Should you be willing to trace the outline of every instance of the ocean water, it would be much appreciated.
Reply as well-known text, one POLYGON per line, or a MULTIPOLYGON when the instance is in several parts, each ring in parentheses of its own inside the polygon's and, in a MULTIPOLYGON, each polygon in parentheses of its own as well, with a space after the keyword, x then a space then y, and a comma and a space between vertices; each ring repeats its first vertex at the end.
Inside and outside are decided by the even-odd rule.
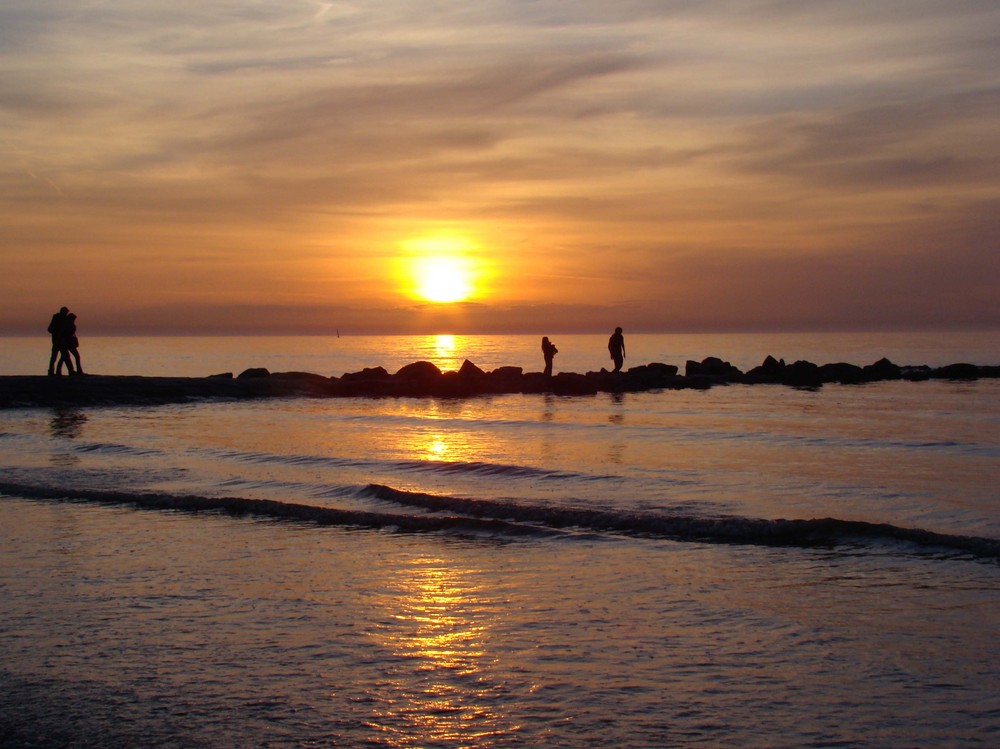
MULTIPOLYGON (((878 383, 807 390, 761 386, 572 397, 512 395, 467 399, 300 399, 113 408, 0 410, 0 746, 343 747, 995 746, 1000 744, 1000 491, 1000 380, 878 383)), ((536 337, 345 338, 82 339, 85 369, 104 374, 200 375, 255 366, 336 375, 379 364, 390 370, 424 358, 454 370, 467 357, 486 370, 506 364, 541 369, 536 337)), ((718 355, 747 370, 766 356, 869 364, 884 355, 899 364, 1000 363, 999 335, 628 336, 628 365, 718 355)), ((556 371, 606 368, 605 336, 556 336, 556 371)), ((46 340, 7 339, 0 355, 0 375, 42 372, 47 361, 46 340)))
MULTIPOLYGON (((431 361, 443 370, 458 370, 466 358, 487 371, 502 366, 521 366, 526 372, 543 370, 539 336, 495 336, 431 335, 427 336, 259 337, 86 337, 85 326, 80 333, 83 368, 94 374, 199 377, 225 372, 238 373, 250 367, 264 367, 273 372, 305 371, 332 377, 381 365, 391 372, 415 361, 431 361)), ((1000 364, 1000 329, 970 332, 842 333, 706 334, 634 335, 626 331, 626 367, 658 361, 683 367, 686 360, 717 356, 746 371, 760 364, 768 354, 792 362, 803 358, 818 364, 844 362, 866 365, 885 357, 900 365, 928 364, 935 367, 953 363, 1000 364)), ((612 368, 606 347, 608 335, 551 335, 558 348, 554 371, 586 372, 612 368)), ((38 337, 0 338, 0 375, 45 374, 50 354, 49 337, 44 333, 38 337)))

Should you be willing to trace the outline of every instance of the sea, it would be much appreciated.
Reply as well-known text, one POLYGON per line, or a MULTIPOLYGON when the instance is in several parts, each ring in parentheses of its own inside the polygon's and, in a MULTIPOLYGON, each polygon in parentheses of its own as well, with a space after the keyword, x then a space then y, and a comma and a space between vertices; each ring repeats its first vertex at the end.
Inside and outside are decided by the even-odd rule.
MULTIPOLYGON (((512 394, 465 398, 366 398, 206 401, 150 407, 26 408, 0 412, 0 747, 997 747, 1000 737, 1000 379, 879 382, 808 389, 763 385, 574 396, 512 394)), ((541 372, 540 336, 85 337, 80 347, 85 372, 110 375, 203 376, 255 367, 336 376, 379 365, 392 372, 417 360, 455 371, 467 359, 486 371, 505 365, 541 372)), ((1000 364, 1000 331, 701 335, 630 334, 626 329, 626 367, 719 357, 746 371, 767 357, 865 365, 886 357, 898 365, 1000 364)), ((609 369, 607 335, 555 335, 555 372, 609 369)), ((0 339, 0 375, 45 374, 50 346, 45 337, 0 339)))

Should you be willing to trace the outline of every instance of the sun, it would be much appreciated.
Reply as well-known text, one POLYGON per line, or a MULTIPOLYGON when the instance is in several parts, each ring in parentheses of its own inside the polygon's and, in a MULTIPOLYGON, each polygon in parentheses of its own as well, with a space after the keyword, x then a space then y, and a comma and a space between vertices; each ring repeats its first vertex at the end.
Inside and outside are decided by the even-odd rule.
POLYGON ((416 292, 425 300, 438 303, 453 303, 468 299, 472 294, 472 285, 469 271, 458 258, 439 256, 416 259, 415 267, 416 292))
POLYGON ((481 272, 474 255, 474 248, 468 240, 444 236, 434 236, 411 240, 404 243, 405 259, 400 275, 402 283, 408 294, 418 299, 438 304, 449 304, 463 301, 481 295, 480 282, 481 272))

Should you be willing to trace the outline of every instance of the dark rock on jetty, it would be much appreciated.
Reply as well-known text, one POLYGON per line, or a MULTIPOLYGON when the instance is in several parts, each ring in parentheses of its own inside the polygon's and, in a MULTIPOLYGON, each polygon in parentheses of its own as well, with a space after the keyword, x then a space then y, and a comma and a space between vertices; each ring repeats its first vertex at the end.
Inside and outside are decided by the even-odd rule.
POLYGON ((1000 377, 1000 366, 979 366, 962 362, 934 369, 925 365, 900 367, 885 359, 864 367, 843 363, 819 365, 804 360, 788 364, 769 355, 760 366, 744 373, 729 363, 711 356, 701 362, 687 361, 683 377, 676 366, 654 362, 617 373, 604 370, 583 374, 563 372, 549 378, 540 372, 525 372, 519 367, 506 366, 487 372, 466 360, 457 372, 443 372, 430 362, 413 362, 392 375, 382 367, 368 368, 336 378, 303 372, 271 373, 265 368, 249 368, 235 377, 229 372, 201 378, 84 375, 76 377, 26 376, 0 376, 0 408, 120 405, 152 405, 207 400, 238 400, 284 397, 432 397, 459 398, 508 393, 550 393, 560 395, 592 395, 597 393, 702 388, 732 384, 776 384, 814 389, 828 383, 857 384, 888 380, 971 379, 1000 377))

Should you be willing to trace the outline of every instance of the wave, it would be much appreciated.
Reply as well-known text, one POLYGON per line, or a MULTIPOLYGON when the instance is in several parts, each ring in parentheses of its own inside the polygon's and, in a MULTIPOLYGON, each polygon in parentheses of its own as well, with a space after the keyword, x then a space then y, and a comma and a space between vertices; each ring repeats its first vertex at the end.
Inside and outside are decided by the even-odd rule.
POLYGON ((273 500, 128 492, 0 482, 0 494, 30 499, 89 502, 133 506, 146 509, 220 513, 316 524, 394 530, 404 532, 436 532, 509 536, 549 536, 585 532, 688 542, 806 548, 864 544, 903 543, 921 552, 956 552, 987 560, 1000 560, 1000 539, 941 533, 887 524, 829 518, 796 520, 751 518, 732 516, 707 517, 691 512, 669 514, 551 507, 507 501, 467 499, 399 490, 374 483, 357 489, 358 496, 413 508, 421 508, 434 513, 425 515, 340 509, 273 500))
POLYGON ((577 479, 596 480, 613 479, 618 477, 607 475, 584 474, 564 471, 541 469, 528 466, 492 463, 477 461, 399 461, 392 464, 396 467, 404 470, 450 474, 454 473, 515 478, 548 479, 577 479))
POLYGON ((178 511, 198 513, 222 513, 234 516, 248 516, 278 520, 317 524, 393 530, 404 532, 428 532, 439 531, 518 536, 551 534, 556 532, 492 519, 398 514, 340 509, 280 501, 231 497, 212 497, 158 493, 132 493, 99 489, 78 489, 63 487, 32 486, 0 482, 0 494, 28 499, 50 500, 132 506, 144 509, 178 511))
POLYGON ((921 547, 963 551, 982 557, 1000 559, 1000 540, 935 532, 916 528, 906 528, 885 523, 873 523, 832 518, 792 520, 752 518, 733 516, 707 517, 691 513, 673 514, 549 507, 503 501, 466 499, 405 491, 371 483, 363 492, 374 498, 437 511, 459 511, 476 516, 489 516, 519 523, 537 523, 550 528, 573 528, 695 542, 749 544, 775 546, 822 546, 863 541, 902 541, 921 547))
POLYGON ((143 457, 147 457, 157 455, 163 455, 162 451, 152 448, 142 448, 133 446, 114 443, 90 443, 76 445, 72 448, 74 452, 87 454, 92 453, 111 455, 125 455, 143 457))
POLYGON ((271 453, 227 450, 208 450, 215 457, 257 464, 275 464, 299 466, 317 466, 343 468, 380 469, 389 469, 410 472, 457 474, 533 479, 562 479, 596 481, 620 478, 612 475, 582 473, 538 468, 530 466, 473 461, 410 460, 390 461, 310 455, 283 455, 271 453))

